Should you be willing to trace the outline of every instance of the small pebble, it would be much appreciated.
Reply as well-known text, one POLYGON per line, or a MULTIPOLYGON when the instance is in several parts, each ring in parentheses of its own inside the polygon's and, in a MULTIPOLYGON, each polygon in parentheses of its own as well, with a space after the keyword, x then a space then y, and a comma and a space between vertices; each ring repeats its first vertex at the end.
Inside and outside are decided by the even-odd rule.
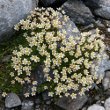
POLYGON ((110 32, 110 28, 107 28, 107 31, 110 32))
POLYGON ((102 82, 104 89, 105 90, 109 89, 109 87, 110 79, 106 77, 105 77, 102 82))
POLYGON ((91 106, 86 110, 105 110, 105 108, 104 107, 97 104, 95 104, 91 106))
POLYGON ((110 98, 109 98, 105 100, 105 104, 104 105, 106 110, 110 110, 110 98))

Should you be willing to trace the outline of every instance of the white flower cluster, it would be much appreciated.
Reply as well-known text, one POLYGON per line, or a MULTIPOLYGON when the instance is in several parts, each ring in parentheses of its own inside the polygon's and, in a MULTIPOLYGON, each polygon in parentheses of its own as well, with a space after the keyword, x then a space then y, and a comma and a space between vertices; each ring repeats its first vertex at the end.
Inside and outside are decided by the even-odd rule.
POLYGON ((49 85, 46 85, 43 87, 49 91, 49 96, 53 96, 56 95, 60 97, 63 95, 68 96, 72 98, 76 98, 77 94, 82 95, 91 88, 92 85, 97 79, 96 75, 92 75, 90 69, 95 67, 94 61, 99 60, 97 61, 101 60, 100 56, 104 50, 105 46, 100 35, 99 34, 98 30, 96 30, 96 34, 93 35, 92 36, 90 32, 81 33, 82 37, 78 38, 71 36, 68 38, 66 38, 66 30, 60 31, 59 30, 62 26, 62 24, 66 24, 69 18, 65 15, 63 15, 64 20, 62 21, 61 21, 59 16, 60 12, 56 11, 51 8, 42 8, 40 9, 38 8, 29 15, 26 20, 21 20, 14 28, 18 31, 22 30, 25 31, 24 35, 23 35, 28 43, 28 46, 24 47, 20 45, 18 49, 13 51, 12 64, 13 69, 14 67, 14 71, 10 74, 13 79, 11 84, 19 83, 23 85, 27 82, 32 84, 32 93, 28 93, 28 92, 24 94, 27 98, 29 95, 35 95, 37 91, 37 82, 32 79, 31 80, 32 65, 35 64, 36 66, 41 64, 44 68, 43 69, 45 78, 49 85))

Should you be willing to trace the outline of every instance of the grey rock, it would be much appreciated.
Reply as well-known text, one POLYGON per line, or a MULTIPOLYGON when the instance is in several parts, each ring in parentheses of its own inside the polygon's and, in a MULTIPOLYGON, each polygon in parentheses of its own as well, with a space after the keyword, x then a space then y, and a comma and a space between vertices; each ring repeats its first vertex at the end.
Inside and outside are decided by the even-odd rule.
POLYGON ((64 9, 66 13, 71 19, 73 21, 77 24, 85 25, 92 24, 90 23, 94 22, 94 17, 91 12, 89 8, 84 5, 86 4, 82 4, 84 3, 80 0, 68 0, 67 2, 63 4, 62 9, 63 7, 63 11, 64 9))
POLYGON ((36 105, 40 105, 41 101, 39 97, 36 97, 35 103, 36 105))
POLYGON ((106 92, 105 90, 105 95, 108 96, 110 96, 110 90, 109 88, 106 92))
POLYGON ((104 105, 106 110, 110 110, 110 98, 109 98, 105 100, 105 104, 104 105))
POLYGON ((109 89, 110 79, 105 77, 102 82, 104 89, 105 90, 109 89))
POLYGON ((101 28, 105 28, 104 24, 99 20, 98 19, 95 23, 97 27, 101 28))
POLYGON ((21 101, 19 97, 14 93, 9 93, 5 100, 5 105, 7 108, 11 108, 16 107, 21 105, 21 101))
MULTIPOLYGON (((31 77, 32 78, 36 81, 37 81, 38 85, 39 85, 45 82, 46 80, 44 77, 43 67, 44 66, 40 65, 38 66, 37 66, 35 70, 32 72, 31 77)), ((23 94, 27 92, 31 94, 32 90, 31 91, 32 85, 33 84, 29 84, 27 82, 23 88, 23 94)))
POLYGON ((105 77, 110 78, 110 71, 106 71, 105 73, 105 77))
POLYGON ((95 10, 94 13, 99 16, 107 19, 110 19, 110 14, 109 16, 110 12, 110 5, 109 7, 102 5, 101 8, 95 10))
POLYGON ((108 45, 106 47, 108 52, 109 51, 110 53, 110 46, 108 45))
POLYGON ((34 102, 29 100, 26 100, 22 102, 22 109, 20 110, 33 110, 34 108, 34 102))
POLYGON ((96 103, 96 104, 101 105, 101 103, 100 98, 96 103))
POLYGON ((98 16, 102 17, 106 19, 110 19, 110 0, 84 0, 85 4, 89 7, 90 7, 94 14, 98 16))
POLYGON ((104 89, 106 90, 110 88, 110 71, 106 71, 105 73, 105 77, 102 82, 104 89))
POLYGON ((96 99, 99 103, 100 99, 100 95, 96 95, 95 97, 95 101, 96 99))
POLYGON ((43 70, 43 66, 38 66, 32 74, 32 78, 33 76, 34 80, 37 80, 38 84, 41 84, 45 82, 45 80, 43 70))
POLYGON ((105 110, 105 108, 104 107, 97 104, 95 104, 91 106, 86 110, 105 110))
POLYGON ((4 41, 3 40, 10 37, 14 32, 13 28, 15 24, 17 24, 20 20, 25 18, 30 12, 32 10, 35 8, 38 1, 39 0, 0 0, 0 41, 4 41))
POLYGON ((105 71, 110 69, 110 61, 107 57, 107 59, 102 59, 101 64, 100 62, 99 67, 97 71, 97 74, 104 76, 105 75, 105 71))
POLYGON ((42 93, 42 96, 44 101, 51 100, 51 97, 48 96, 48 91, 46 91, 42 93))
MULTIPOLYGON (((66 33, 66 38, 69 38, 70 36, 77 37, 81 37, 80 31, 79 30, 76 26, 74 22, 72 20, 68 20, 66 24, 63 25, 61 29, 58 30, 61 30, 59 31, 66 30, 67 34, 66 33), (74 32, 72 31, 75 30, 74 32)), ((62 17, 61 20, 63 20, 62 17)))
POLYGON ((58 102, 56 102, 57 105, 62 108, 66 110, 78 110, 82 108, 83 106, 88 100, 87 96, 81 96, 83 97, 79 96, 77 98, 73 100, 69 98, 64 97, 58 100, 58 102))

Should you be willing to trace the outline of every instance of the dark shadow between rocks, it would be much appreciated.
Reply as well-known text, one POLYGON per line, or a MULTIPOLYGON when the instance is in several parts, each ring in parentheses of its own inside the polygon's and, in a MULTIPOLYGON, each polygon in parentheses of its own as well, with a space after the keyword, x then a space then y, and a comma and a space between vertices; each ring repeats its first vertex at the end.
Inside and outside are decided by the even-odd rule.
POLYGON ((63 6, 63 2, 64 3, 68 0, 49 0, 51 2, 47 2, 48 0, 40 0, 38 6, 41 7, 51 7, 55 9, 61 7, 62 4, 63 6))

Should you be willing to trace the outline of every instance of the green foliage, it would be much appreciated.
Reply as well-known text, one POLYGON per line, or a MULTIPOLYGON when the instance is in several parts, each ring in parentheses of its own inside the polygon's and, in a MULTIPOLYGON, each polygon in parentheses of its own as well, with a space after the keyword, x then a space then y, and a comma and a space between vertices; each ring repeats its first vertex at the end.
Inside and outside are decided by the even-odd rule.
POLYGON ((17 47, 18 47, 19 44, 21 44, 25 45, 26 42, 24 38, 20 36, 22 35, 21 34, 17 32, 17 33, 10 38, 12 40, 7 40, 2 42, 1 44, 0 42, 0 90, 8 92, 11 92, 12 91, 19 94, 20 93, 22 89, 20 88, 22 88, 21 85, 17 84, 16 85, 12 85, 11 82, 12 79, 9 74, 12 70, 11 62, 10 57, 11 59, 12 51, 17 47), (8 57, 9 55, 9 57, 8 61, 5 61, 4 63, 3 58, 4 60, 7 56, 8 57))

